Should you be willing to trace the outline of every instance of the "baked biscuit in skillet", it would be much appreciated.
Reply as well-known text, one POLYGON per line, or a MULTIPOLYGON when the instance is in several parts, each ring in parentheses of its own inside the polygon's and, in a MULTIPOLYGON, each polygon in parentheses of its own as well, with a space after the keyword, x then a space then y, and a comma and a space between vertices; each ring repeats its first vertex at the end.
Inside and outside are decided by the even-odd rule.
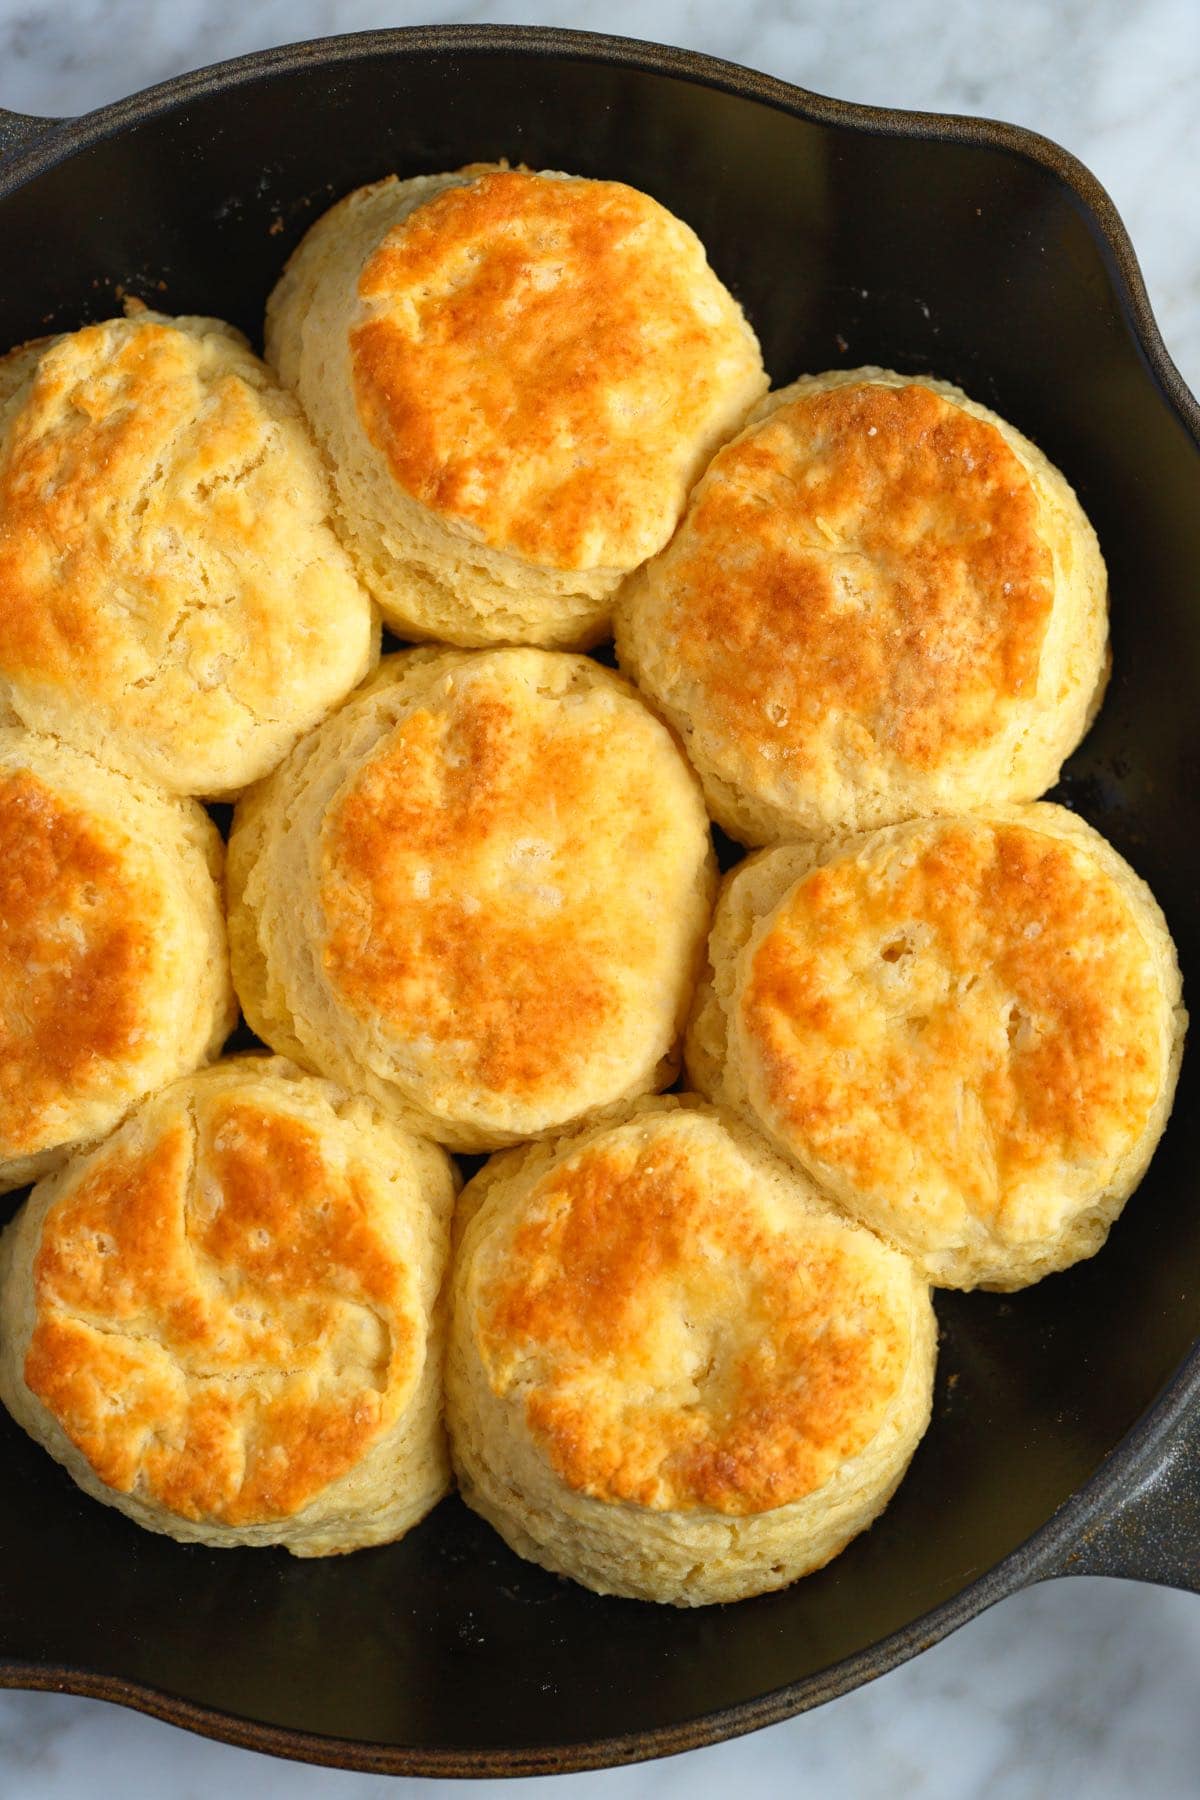
POLYGON ((669 1082, 703 953, 716 874, 700 787, 668 730, 622 679, 585 657, 526 648, 469 653, 429 649, 387 657, 377 677, 238 806, 229 848, 230 931, 235 983, 252 1028, 275 1049, 371 1098, 402 1125, 460 1150, 492 1149, 549 1132, 669 1082))
POLYGON ((648 196, 621 183, 478 165, 454 174, 383 180, 348 195, 312 227, 294 254, 268 305, 267 355, 304 407, 335 474, 346 541, 387 622, 402 636, 470 646, 512 642, 581 649, 607 635, 612 593, 624 576, 668 541, 694 481, 718 445, 738 429, 767 386, 757 339, 691 230, 648 196))
POLYGON ((89 751, 111 765, 172 792, 209 798, 232 795, 267 771, 367 673, 378 655, 379 621, 328 521, 332 495, 300 410, 232 327, 204 317, 170 319, 143 311, 23 347, 0 361, 0 707, 27 726, 89 751))
POLYGON ((449 1485, 441 1418, 442 1317, 437 1297, 445 1266, 455 1179, 444 1153, 389 1126, 373 1108, 277 1058, 237 1057, 178 1083, 144 1104, 112 1137, 38 1186, 0 1241, 0 1396, 17 1421, 58 1460, 84 1490, 156 1532, 206 1545, 283 1545, 300 1556, 326 1555, 393 1540, 423 1517, 449 1485))
POLYGON ((907 1252, 936 1285, 1016 1289, 1095 1253, 1144 1172, 1171 1111, 1186 1021, 1177 959, 1165 921, 1149 889, 1095 830, 1061 807, 1042 803, 953 818, 916 821, 826 847, 782 846, 750 858, 730 877, 718 906, 710 947, 710 972, 698 995, 687 1043, 688 1073, 702 1092, 737 1109, 852 1215, 907 1252))
POLYGON ((222 847, 216 829, 198 804, 161 794, 48 737, 0 727, 0 1192, 39 1178, 78 1146, 106 1134, 139 1099, 217 1055, 236 1018, 221 897, 222 847))
POLYGON ((673 542, 623 588, 615 614, 620 663, 679 732, 702 779, 712 816, 739 841, 752 845, 865 830, 910 817, 1036 798, 1050 787, 1097 710, 1107 673, 1106 574, 1094 533, 1067 481, 1027 438, 948 383, 867 368, 804 378, 765 399, 740 437, 719 452, 696 489, 673 542))
POLYGON ((496 1156, 463 1192, 458 1220, 446 1396, 452 1451, 463 1496, 519 1554, 603 1592, 687 1606, 736 1599, 780 1587, 824 1564, 876 1518, 894 1491, 929 1420, 937 1333, 928 1288, 907 1259, 846 1219, 742 1124, 689 1098, 641 1102, 619 1121, 496 1156))

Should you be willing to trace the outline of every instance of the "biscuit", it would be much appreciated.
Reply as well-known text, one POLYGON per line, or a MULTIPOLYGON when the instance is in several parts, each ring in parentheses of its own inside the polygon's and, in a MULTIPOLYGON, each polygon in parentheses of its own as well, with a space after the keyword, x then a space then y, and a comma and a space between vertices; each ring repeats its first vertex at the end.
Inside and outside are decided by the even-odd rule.
POLYGON ((551 1131, 669 1081, 704 947, 715 877, 710 836, 698 785, 670 734, 622 680, 586 658, 524 648, 483 652, 415 651, 385 659, 378 677, 238 806, 229 848, 229 910, 234 982, 251 1026, 275 1049, 371 1098, 401 1125, 460 1150, 490 1149, 551 1131))
POLYGON ((912 822, 827 847, 783 846, 753 856, 732 875, 719 903, 710 946, 710 972, 697 997, 686 1049, 689 1074, 701 1091, 739 1111, 850 1214, 908 1253, 934 1285, 1015 1290, 1095 1253, 1144 1173, 1171 1110, 1186 1024, 1177 955, 1152 893, 1096 831, 1062 808, 1043 803, 962 817, 912 822))
POLYGON ((711 815, 736 839, 750 845, 863 831, 908 818, 1035 798, 1052 785, 1098 708, 1107 674, 1106 573, 1094 533, 1064 477, 1015 429, 944 382, 868 368, 804 378, 763 401, 744 432, 715 456, 667 550, 629 581, 617 604, 616 637, 621 664, 679 732, 703 781, 711 815))
POLYGON ((690 229, 649 197, 620 183, 478 165, 456 174, 381 181, 350 194, 314 225, 293 256, 268 305, 266 353, 304 408, 334 469, 346 541, 388 624, 402 636, 471 646, 514 642, 580 649, 606 636, 612 595, 621 578, 668 541, 691 486, 718 445, 735 431, 768 386, 756 338, 690 229))
POLYGON ((154 1531, 208 1545, 283 1545, 299 1556, 327 1555, 396 1539, 422 1518, 448 1488, 448 1466, 440 1418, 443 1327, 438 1303, 455 1185, 450 1161, 435 1147, 397 1132, 373 1108, 277 1058, 233 1058, 174 1085, 143 1105, 111 1138, 40 1185, 0 1241, 0 1397, 18 1423, 60 1462, 84 1491, 154 1531))
POLYGON ((876 1518, 896 1489, 929 1418, 937 1332, 928 1289, 908 1260, 847 1220, 744 1126, 689 1098, 642 1102, 621 1121, 496 1157, 463 1192, 447 1369, 447 1419, 461 1492, 519 1554, 598 1591, 685 1606, 732 1600, 780 1587, 824 1564, 876 1518))
POLYGON ((167 319, 144 311, 25 347, 0 361, 0 705, 27 726, 74 744, 123 771, 175 793, 227 797, 263 775, 368 672, 378 653, 379 621, 328 521, 332 497, 300 410, 231 327, 204 318, 167 319))
POLYGON ((76 1148, 105 1134, 142 1097, 215 1056, 236 1020, 220 891, 222 846, 212 822, 195 802, 164 796, 49 738, 0 727, 0 1193, 37 1179, 76 1148))

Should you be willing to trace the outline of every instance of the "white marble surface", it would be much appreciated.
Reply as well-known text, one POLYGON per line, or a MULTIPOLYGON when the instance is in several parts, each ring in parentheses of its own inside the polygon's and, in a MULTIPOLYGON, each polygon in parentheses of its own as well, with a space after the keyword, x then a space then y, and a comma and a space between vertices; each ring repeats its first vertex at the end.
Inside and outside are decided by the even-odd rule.
MULTIPOLYGON (((1116 1582, 1074 1579, 1014 1597, 907 1666, 819 1711, 740 1740, 653 1764, 589 1774, 489 1783, 488 1800, 776 1800, 1059 1800, 1193 1800, 1200 1791, 1200 1711, 1196 1703, 1200 1656, 1200 1598, 1116 1582)), ((461 1784, 357 1775, 287 1764, 185 1735, 168 1726, 73 1696, 0 1695, 0 1800, 384 1800, 462 1800, 461 1784)))
MULTIPOLYGON (((572 0, 550 6, 433 1, 419 8, 344 0, 0 0, 0 103, 32 112, 75 113, 184 69, 275 42, 373 26, 466 19, 584 26, 677 43, 748 63, 824 92, 862 101, 1006 117, 1057 138, 1089 164, 1115 198, 1135 241, 1166 342, 1192 388, 1200 388, 1200 13, 1196 0, 964 0, 946 8, 927 0, 774 0, 611 0, 603 10, 572 0)), ((866 1800, 1039 1800, 1043 1796, 1193 1800, 1200 1791, 1200 1599, 1116 1583, 1059 1582, 1007 1602, 916 1662, 822 1711, 737 1742, 651 1766, 540 1782, 501 1782, 496 1792, 594 1800, 830 1795, 866 1800)), ((387 1780, 292 1767, 205 1742, 113 1708, 67 1696, 0 1695, 0 1800, 219 1800, 251 1794, 258 1800, 357 1800, 395 1790, 387 1780)), ((451 1794, 451 1783, 414 1782, 413 1794, 451 1794)))
POLYGON ((828 94, 869 103, 991 115, 1035 128, 1075 151, 1108 188, 1131 231, 1168 346, 1194 390, 1200 387, 1200 7, 1195 0, 991 0, 764 0, 610 0, 602 8, 577 0, 541 5, 514 0, 412 0, 409 5, 365 0, 0 0, 0 104, 45 114, 78 112, 184 70, 269 45, 340 31, 419 23, 502 21, 588 28, 682 45, 742 62, 828 94))

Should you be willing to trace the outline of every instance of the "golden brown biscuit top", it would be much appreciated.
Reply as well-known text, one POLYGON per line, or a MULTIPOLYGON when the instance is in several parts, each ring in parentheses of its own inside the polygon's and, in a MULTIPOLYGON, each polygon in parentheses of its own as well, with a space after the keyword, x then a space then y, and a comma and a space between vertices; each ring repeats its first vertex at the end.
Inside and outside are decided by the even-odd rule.
POLYGON ((290 1517, 359 1461, 398 1415, 415 1378, 424 1347, 408 1273, 380 1221, 374 1181, 352 1157, 327 1153, 311 1125, 236 1089, 169 1118, 143 1146, 99 1152, 47 1214, 34 1267, 36 1322, 25 1361, 25 1380, 105 1484, 168 1508, 183 1517, 240 1526, 290 1517))
POLYGON ((166 324, 88 326, 45 351, 28 397, 11 425, 0 467, 0 664, 6 672, 58 675, 100 664, 141 676, 144 656, 164 648, 182 606, 170 564, 186 553, 186 533, 208 537, 218 525, 236 542, 249 543, 256 522, 228 476, 259 449, 263 423, 244 384, 227 377, 205 408, 192 341, 166 324), (174 494, 169 512, 154 505, 144 528, 129 545, 120 540, 162 460, 174 452, 181 428, 188 434, 196 486, 190 495, 174 494), (129 584, 129 566, 143 596, 141 606, 96 606, 97 594, 129 584))
POLYGON ((403 491, 490 545, 556 569, 631 568, 666 542, 702 458, 736 423, 765 387, 758 347, 738 308, 708 268, 695 234, 649 197, 621 184, 502 171, 438 193, 392 230, 364 268, 358 287, 367 315, 351 332, 353 376, 360 419, 403 491))
MULTIPOLYGON (((554 1112, 561 1100, 625 1055, 645 1056, 646 1017, 664 1021, 667 1037, 708 918, 707 833, 695 784, 665 729, 625 687, 581 659, 507 650, 471 659, 396 722, 331 807, 322 830, 322 902, 325 978, 354 1016, 371 1021, 418 1075, 431 1105, 452 1093, 554 1112)), ((612 1099, 630 1078, 625 1068, 612 1099)))
POLYGON ((370 639, 370 610, 327 523, 327 501, 316 457, 294 408, 230 328, 206 320, 165 321, 143 315, 96 324, 49 343, 36 359, 17 352, 27 377, 0 420, 0 679, 43 699, 65 693, 88 720, 99 710, 88 747, 99 750, 103 725, 124 745, 119 761, 178 791, 214 791, 241 781, 190 784, 174 779, 175 758, 223 761, 247 754, 239 740, 298 714, 302 725, 319 714, 312 697, 352 653, 364 667, 370 639), (171 745, 191 719, 192 745, 173 754, 171 745))
POLYGON ((0 1151, 8 1158, 34 1153, 56 1138, 54 1114, 105 1092, 116 1065, 136 1064, 146 1052, 146 1036, 154 1027, 153 993, 166 978, 160 944, 163 894, 159 880, 117 829, 46 785, 28 769, 12 768, 0 773, 0 1151))
POLYGON ((641 1135, 614 1133, 562 1161, 482 1243, 472 1278, 478 1298, 477 1339, 492 1391, 520 1403, 532 1439, 563 1482, 585 1496, 662 1510, 708 1509, 730 1515, 756 1514, 800 1499, 825 1485, 842 1461, 863 1451, 877 1432, 909 1366, 913 1287, 897 1257, 831 1212, 807 1212, 764 1193, 747 1164, 713 1127, 698 1135, 694 1123, 641 1135))
POLYGON ((1053 557, 1039 534, 1039 507, 1032 481, 998 429, 919 383, 896 387, 863 381, 812 391, 780 405, 760 426, 718 453, 675 540, 653 571, 655 612, 683 698, 696 722, 743 761, 767 759, 782 776, 810 777, 841 752, 927 772, 949 755, 975 750, 1008 725, 1009 703, 1033 698, 1053 595, 1053 557))
POLYGON ((769 917, 748 949, 733 1022, 750 1093, 770 1125, 807 1163, 833 1169, 863 1193, 899 1198, 935 1230, 964 1206, 996 1236, 1020 1235, 1026 1203, 1062 1193, 1070 1172, 1088 1171, 1088 1187, 1096 1192, 1147 1124, 1165 1073, 1164 998, 1154 956, 1117 882, 1078 846, 1021 823, 960 819, 884 835, 877 850, 843 854, 801 879, 769 917))

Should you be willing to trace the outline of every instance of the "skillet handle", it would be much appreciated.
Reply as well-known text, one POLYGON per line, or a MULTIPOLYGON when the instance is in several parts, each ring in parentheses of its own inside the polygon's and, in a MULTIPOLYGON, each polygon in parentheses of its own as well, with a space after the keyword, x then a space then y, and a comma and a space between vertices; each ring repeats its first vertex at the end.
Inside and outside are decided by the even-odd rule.
POLYGON ((1131 1489, 1086 1524, 1075 1543, 1048 1575, 1099 1575, 1132 1579, 1200 1593, 1200 1418, 1194 1412, 1176 1423, 1156 1462, 1131 1489))
POLYGON ((10 157, 61 122, 57 119, 19 113, 0 108, 0 166, 10 157))

